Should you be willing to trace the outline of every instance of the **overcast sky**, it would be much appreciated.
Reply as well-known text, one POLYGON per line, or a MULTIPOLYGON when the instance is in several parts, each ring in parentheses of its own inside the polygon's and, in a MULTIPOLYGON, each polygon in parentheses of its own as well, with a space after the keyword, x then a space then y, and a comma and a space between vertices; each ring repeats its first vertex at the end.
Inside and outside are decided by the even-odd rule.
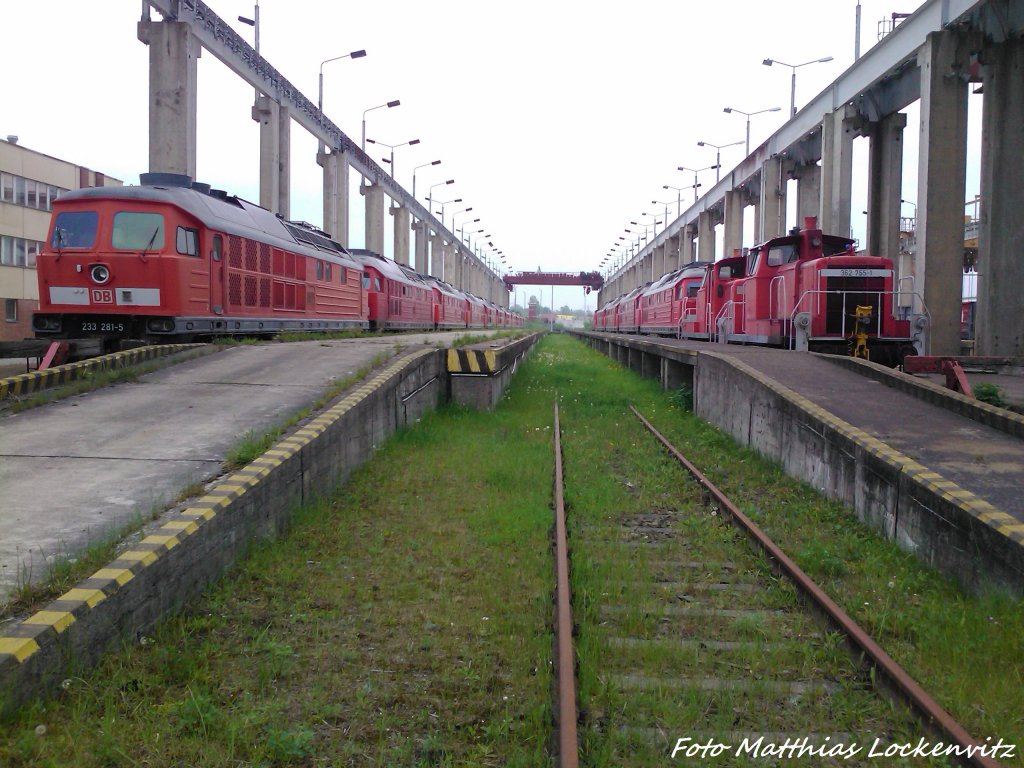
MULTIPOLYGON (((398 98, 402 106, 368 114, 368 136, 393 145, 419 137, 421 145, 396 149, 397 180, 410 190, 412 167, 440 158, 442 165, 417 172, 417 193, 423 199, 429 185, 453 177, 456 184, 435 190, 442 199, 463 198, 446 211, 472 206, 458 221, 482 219, 468 231, 484 228, 513 269, 594 270, 626 226, 643 212, 665 213, 650 200, 669 201, 673 219, 677 192, 662 187, 692 185, 692 174, 677 172, 677 165, 701 168, 715 163, 715 149, 696 146, 699 140, 723 145, 744 139, 745 117, 722 112, 726 105, 749 112, 779 106, 782 111, 752 118, 752 147, 779 128, 790 106, 790 68, 761 65, 766 57, 796 64, 831 55, 835 60, 797 69, 798 108, 822 90, 853 62, 856 0, 725 0, 717 3, 640 1, 613 3, 523 0, 513 3, 454 1, 325 2, 321 0, 261 0, 260 49, 264 57, 315 102, 320 62, 353 50, 367 49, 367 58, 331 62, 325 66, 324 112, 357 142, 364 109, 398 98)), ((134 183, 147 168, 147 47, 137 40, 140 0, 2 2, 0 11, 5 69, 0 135, 17 134, 22 145, 134 183)), ((253 91, 206 52, 199 61, 198 179, 257 201, 259 128, 250 118, 253 91)), ((292 123, 292 217, 322 224, 321 182, 314 138, 292 123)), ((862 0, 862 52, 876 42, 878 22, 895 11, 912 12, 921 2, 893 5, 891 0, 862 0)), ((234 19, 253 15, 253 2, 207 0, 211 8, 251 43, 254 31, 234 19)), ((362 199, 352 198, 352 246, 362 246, 362 199)), ((555 305, 583 306, 582 290, 555 292, 555 305)), ((723 173, 742 160, 743 146, 722 149, 723 173)), ((854 235, 862 235, 864 217, 854 189, 854 235)), ((916 176, 904 182, 904 197, 915 200, 916 176)), ((700 178, 712 187, 714 170, 700 178)), ((906 132, 913 139, 916 116, 906 132)), ((386 251, 392 248, 388 221, 386 251)))

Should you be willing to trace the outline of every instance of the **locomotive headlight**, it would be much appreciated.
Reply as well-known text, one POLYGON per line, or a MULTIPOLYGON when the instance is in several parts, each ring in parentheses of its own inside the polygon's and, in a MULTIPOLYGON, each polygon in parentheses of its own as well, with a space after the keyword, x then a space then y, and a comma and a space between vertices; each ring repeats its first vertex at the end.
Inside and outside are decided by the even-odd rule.
POLYGON ((94 283, 101 285, 107 283, 110 278, 110 274, 109 270, 105 265, 99 264, 91 265, 90 272, 90 276, 94 283))

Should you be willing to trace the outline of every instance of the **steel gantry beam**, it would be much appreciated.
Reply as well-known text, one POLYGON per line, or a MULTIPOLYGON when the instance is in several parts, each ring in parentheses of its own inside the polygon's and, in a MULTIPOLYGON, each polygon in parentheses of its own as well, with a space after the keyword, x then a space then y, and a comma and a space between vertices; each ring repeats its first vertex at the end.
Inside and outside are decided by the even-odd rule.
POLYGON ((429 225, 432 230, 459 248, 460 254, 469 259, 497 280, 498 276, 461 243, 454 233, 450 231, 370 157, 290 82, 201 0, 142 0, 143 18, 149 21, 149 8, 155 9, 166 21, 188 22, 194 36, 203 47, 248 83, 282 105, 288 107, 292 118, 335 152, 345 153, 349 165, 374 184, 379 185, 396 203, 410 210, 413 216, 429 225))
POLYGON ((821 127, 823 119, 846 105, 852 105, 867 121, 902 109, 920 98, 920 75, 916 56, 930 34, 966 22, 989 38, 999 41, 1018 33, 1024 26, 1024 3, 1020 0, 927 0, 917 11, 849 67, 846 71, 690 207, 608 278, 610 283, 641 263, 657 248, 696 224, 701 213, 721 209, 727 193, 737 189, 748 190, 762 186, 760 177, 763 164, 776 156, 803 163, 813 162, 821 157, 821 127))

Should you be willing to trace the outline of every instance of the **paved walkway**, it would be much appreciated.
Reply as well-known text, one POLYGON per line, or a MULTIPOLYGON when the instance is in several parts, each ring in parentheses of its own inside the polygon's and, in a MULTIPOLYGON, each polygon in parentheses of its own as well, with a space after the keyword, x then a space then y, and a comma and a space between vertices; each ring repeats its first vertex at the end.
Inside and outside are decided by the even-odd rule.
POLYGON ((228 451, 249 431, 259 435, 311 404, 336 381, 348 377, 382 353, 393 354, 398 343, 411 349, 424 343, 446 345, 460 334, 453 332, 339 340, 239 346, 142 376, 137 382, 120 384, 0 419, 0 603, 19 582, 40 580, 55 557, 72 555, 103 535, 138 518, 164 509, 188 484, 204 481, 218 474, 228 451))

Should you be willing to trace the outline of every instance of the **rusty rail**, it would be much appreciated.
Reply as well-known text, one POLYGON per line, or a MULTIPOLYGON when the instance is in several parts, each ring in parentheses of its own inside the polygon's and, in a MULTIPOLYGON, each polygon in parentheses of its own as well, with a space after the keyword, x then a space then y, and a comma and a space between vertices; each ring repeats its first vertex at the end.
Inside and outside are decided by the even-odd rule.
POLYGON ((568 552, 564 503, 564 490, 559 414, 557 399, 554 406, 555 507, 556 609, 556 635, 558 672, 557 689, 558 693, 559 759, 559 768, 578 768, 577 718, 575 672, 575 658, 572 642, 573 623, 571 613, 571 595, 569 583, 568 552))
MULTIPOLYGON (((992 747, 975 739, 948 713, 904 670, 763 531, 741 511, 694 465, 690 462, 634 407, 629 407, 644 425, 694 478, 704 487, 745 531, 816 606, 826 613, 831 620, 909 702, 926 723, 936 728, 959 748, 965 750, 972 748, 978 751, 992 747)), ((1001 768, 998 762, 982 754, 958 756, 963 764, 979 768, 1001 768)))

